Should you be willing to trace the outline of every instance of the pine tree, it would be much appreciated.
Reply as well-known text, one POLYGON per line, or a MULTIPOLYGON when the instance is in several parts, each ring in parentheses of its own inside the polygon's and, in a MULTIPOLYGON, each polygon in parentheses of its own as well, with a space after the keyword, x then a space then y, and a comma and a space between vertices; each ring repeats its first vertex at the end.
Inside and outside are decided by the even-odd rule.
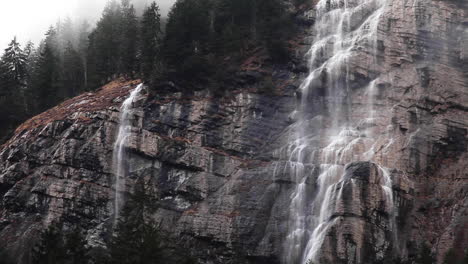
POLYGON ((65 98, 69 98, 77 95, 84 90, 85 83, 84 76, 84 70, 81 58, 78 52, 74 48, 71 42, 68 42, 64 52, 63 62, 64 66, 62 69, 62 80, 61 84, 64 92, 63 97, 65 98))
POLYGON ((457 254, 456 250, 452 248, 445 255, 443 264, 468 264, 468 251, 465 252, 465 254, 457 254))
POLYGON ((48 264, 63 263, 66 258, 66 253, 64 247, 64 242, 63 238, 60 233, 60 225, 53 224, 47 229, 42 233, 38 244, 34 247, 33 251, 33 255, 34 263, 39 264, 48 264))
POLYGON ((89 42, 89 33, 88 31, 90 26, 89 24, 85 19, 81 25, 79 29, 78 38, 77 50, 81 60, 83 72, 83 90, 88 90, 88 70, 87 65, 88 67, 87 58, 89 42))
POLYGON ((464 256, 461 263, 464 264, 468 264, 468 250, 465 250, 464 256))
POLYGON ((22 83, 26 74, 26 66, 27 56, 21 48, 20 44, 16 41, 16 36, 11 42, 8 47, 5 51, 1 59, 2 63, 2 74, 7 80, 11 82, 5 85, 12 86, 18 88, 22 83))
POLYGON ((134 7, 129 0, 122 0, 122 18, 121 31, 122 33, 121 38, 120 61, 120 73, 133 78, 134 74, 137 69, 137 51, 139 39, 138 28, 138 23, 134 7))
POLYGON ((34 76, 31 77, 32 80, 30 85, 37 100, 37 111, 43 111, 48 109, 61 100, 59 90, 60 89, 59 80, 60 75, 59 68, 58 57, 56 54, 57 42, 55 29, 52 26, 46 34, 46 38, 40 48, 40 53, 34 72, 34 76))
POLYGON ((91 83, 90 84, 95 88, 113 77, 114 75, 119 74, 120 67, 121 41, 122 10, 120 5, 116 0, 112 0, 106 5, 101 18, 98 22, 94 31, 90 34, 89 41, 89 47, 87 56, 88 70, 88 78, 91 83))
POLYGON ((58 223, 52 223, 47 229, 42 232, 39 240, 33 249, 33 255, 34 263, 39 264, 55 264, 59 263, 66 264, 77 264, 88 263, 89 258, 88 255, 88 250, 85 246, 86 242, 81 233, 81 229, 77 228, 64 235, 62 229, 62 225, 58 223))
POLYGON ((162 34, 161 29, 161 17, 158 5, 153 1, 150 6, 144 11, 141 23, 141 37, 140 54, 141 72, 144 79, 148 80, 151 76, 158 69, 157 65, 160 64, 161 57, 160 59, 161 38, 162 34))
POLYGON ((65 264, 78 264, 87 263, 88 257, 88 249, 84 246, 86 245, 86 241, 82 234, 81 230, 77 228, 65 236, 65 242, 64 249, 66 256, 66 260, 65 264))
POLYGON ((210 15, 211 3, 209 0, 178 0, 169 13, 168 23, 166 27, 166 34, 164 42, 164 58, 168 66, 177 72, 179 77, 191 80, 199 77, 209 71, 205 55, 209 52, 210 15))
POLYGON ((161 261, 164 257, 162 245, 160 238, 158 229, 155 224, 145 219, 145 211, 150 200, 146 194, 142 186, 138 185, 134 193, 126 203, 124 207, 117 226, 115 234, 112 239, 110 247, 110 263, 123 264, 165 263, 161 261))
POLYGON ((16 263, 13 258, 6 249, 2 248, 0 248, 0 264, 12 264, 16 263))
POLYGON ((279 0, 256 0, 257 5, 258 29, 264 43, 267 48, 272 59, 279 62, 285 61, 288 57, 288 52, 286 46, 286 41, 290 34, 293 30, 291 20, 286 16, 284 11, 285 7, 283 2, 279 0))
POLYGON ((216 9, 215 28, 219 38, 221 47, 225 49, 218 49, 219 52, 226 53, 241 51, 247 47, 248 42, 256 37, 252 36, 256 33, 255 26, 255 1, 251 0, 222 0, 217 3, 216 9))
POLYGON ((33 84, 33 78, 36 74, 37 65, 39 58, 39 54, 38 49, 35 48, 34 44, 30 40, 26 45, 24 51, 27 57, 26 69, 25 86, 24 93, 25 107, 25 111, 27 114, 27 116, 31 116, 36 113, 37 105, 37 99, 34 92, 32 84, 33 84))
POLYGON ((127 200, 121 214, 114 234, 110 242, 110 257, 107 263, 112 264, 124 264, 171 263, 192 264, 196 263, 193 258, 188 257, 187 253, 180 249, 176 248, 174 249, 166 247, 165 240, 158 227, 155 222, 148 217, 155 209, 155 202, 153 196, 145 189, 144 185, 141 181, 136 184, 134 192, 127 200))
POLYGON ((25 117, 25 106, 24 93, 26 81, 27 60, 27 56, 21 48, 15 37, 8 46, 0 60, 0 124, 3 129, 0 132, 0 143, 25 117))
POLYGON ((424 244, 416 261, 417 264, 433 264, 437 262, 432 254, 431 250, 428 246, 424 244))
POLYGON ((74 28, 73 23, 70 17, 67 17, 64 21, 60 20, 56 23, 55 29, 56 33, 56 49, 55 51, 59 58, 61 62, 63 61, 63 57, 66 49, 69 43, 75 43, 75 39, 74 28))

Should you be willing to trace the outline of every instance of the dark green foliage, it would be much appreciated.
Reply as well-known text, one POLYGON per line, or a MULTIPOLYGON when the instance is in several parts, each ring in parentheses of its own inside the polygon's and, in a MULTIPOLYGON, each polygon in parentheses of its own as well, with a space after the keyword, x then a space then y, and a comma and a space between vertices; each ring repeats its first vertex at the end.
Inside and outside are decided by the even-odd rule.
POLYGON ((55 28, 51 27, 46 34, 46 38, 36 51, 31 43, 28 48, 25 96, 26 107, 28 115, 33 115, 49 109, 65 99, 75 96, 85 89, 85 69, 80 52, 74 46, 72 42, 73 37, 69 33, 72 27, 70 20, 64 24, 59 24, 61 33, 59 34, 55 28))
POLYGON ((95 30, 90 34, 89 38, 88 61, 89 78, 92 86, 96 87, 104 83, 115 74, 118 74, 119 71, 121 48, 120 42, 122 38, 121 37, 122 11, 120 6, 117 1, 113 0, 107 3, 101 18, 98 22, 95 30))
POLYGON ((456 264, 458 262, 458 258, 454 249, 451 249, 446 253, 443 264, 456 264))
POLYGON ((140 52, 141 72, 143 76, 147 80, 151 78, 153 74, 157 74, 157 71, 163 67, 157 67, 160 63, 161 58, 160 54, 161 50, 162 35, 161 28, 161 17, 158 5, 154 2, 144 11, 141 23, 141 41, 140 52))
POLYGON ((137 65, 137 55, 138 27, 138 23, 134 7, 131 5, 129 0, 122 0, 122 6, 121 29, 120 52, 119 56, 120 58, 119 69, 118 73, 129 76, 129 77, 133 78, 136 71, 138 70, 137 65))
POLYGON ((156 226, 152 223, 145 220, 145 211, 146 205, 149 201, 145 193, 142 189, 138 189, 126 203, 122 211, 121 217, 118 220, 117 228, 110 244, 110 263, 121 264, 128 264, 132 263, 137 264, 149 263, 162 258, 162 250, 160 238, 156 226))
POLYGON ((77 47, 78 53, 80 57, 83 71, 83 89, 84 91, 88 90, 88 71, 87 67, 88 65, 87 61, 89 41, 88 36, 89 38, 89 34, 88 30, 90 26, 87 21, 84 21, 81 25, 79 29, 78 36, 78 42, 77 47))
POLYGON ((85 247, 85 241, 79 229, 74 230, 66 235, 63 234, 61 225, 57 224, 52 224, 42 233, 38 243, 33 250, 33 258, 35 264, 55 264, 59 263, 68 264, 79 264, 88 262, 87 251, 85 247))
MULTIPOLYGON (((179 82, 188 81, 188 86, 196 81, 216 81, 218 76, 227 75, 221 71, 226 68, 224 64, 225 59, 229 58, 231 64, 239 62, 247 58, 249 51, 260 47, 267 51, 273 61, 283 63, 289 58, 289 52, 287 48, 287 41, 294 31, 292 20, 284 11, 286 8, 281 0, 219 0, 215 1, 203 0, 178 0, 171 11, 169 16, 163 50, 165 65, 170 71, 165 77, 179 82)), ((225 87, 222 82, 211 86, 225 87)), ((237 64, 238 69, 241 64, 237 64)))
POLYGON ((215 7, 214 30, 216 35, 215 52, 222 53, 243 52, 248 46, 249 42, 257 38, 256 31, 256 20, 257 16, 256 11, 256 4, 257 0, 220 0, 215 7))
POLYGON ((31 78, 30 88, 33 92, 33 100, 37 102, 35 113, 44 111, 55 105, 60 99, 60 87, 59 82, 60 78, 59 63, 59 59, 56 50, 57 41, 55 29, 51 27, 46 34, 46 39, 39 49, 39 57, 36 64, 34 66, 34 74, 31 78))
POLYGON ((77 264, 86 263, 88 259, 88 249, 85 247, 86 243, 85 239, 80 229, 76 229, 69 233, 65 237, 65 243, 64 250, 65 248, 66 259, 65 264, 77 264))
POLYGON ((2 75, 7 78, 12 82, 7 84, 11 85, 15 85, 20 86, 26 74, 26 66, 27 56, 21 48, 20 44, 16 41, 16 36, 10 43, 8 47, 5 51, 2 57, 2 75))
POLYGON ((183 87, 187 90, 208 87, 216 95, 224 94, 226 85, 239 70, 242 62, 249 57, 261 54, 263 61, 268 58, 278 63, 287 62, 289 55, 287 41, 292 35, 294 28, 282 0, 177 0, 169 14, 165 30, 161 29, 162 21, 158 5, 154 2, 144 10, 142 17, 138 18, 130 0, 109 0, 94 30, 88 31, 90 26, 85 21, 80 27, 75 27, 69 18, 59 22, 48 30, 44 41, 35 49, 31 42, 23 51, 15 39, 6 51, 0 63, 0 109, 2 113, 0 123, 5 129, 0 134, 0 142, 4 141, 17 125, 29 117, 49 109, 66 99, 96 88, 117 77, 135 78, 140 77, 146 82, 158 87, 158 83, 175 82, 177 87, 183 87))
POLYGON ((259 31, 260 31, 264 42, 270 55, 274 61, 283 62, 288 58, 288 53, 286 43, 286 41, 290 36, 292 29, 291 19, 284 14, 285 6, 281 0, 257 0, 257 9, 259 20, 259 31))
POLYGON ((210 74, 211 69, 211 65, 208 62, 208 57, 197 54, 193 54, 193 55, 187 58, 183 61, 181 66, 179 69, 179 73, 183 75, 184 79, 189 80, 194 80, 203 76, 210 74))
POLYGON ((464 253, 466 254, 457 254, 456 250, 452 248, 445 255, 443 264, 468 264, 468 250, 464 253))
MULTIPOLYGON (((189 58, 194 62, 198 62, 202 61, 201 57, 205 55, 208 49, 209 39, 210 15, 209 10, 210 4, 208 0, 186 0, 182 1, 177 1, 170 12, 168 23, 166 27, 166 34, 164 44, 164 57, 169 66, 174 68, 178 72, 183 75, 184 71, 188 69, 190 73, 193 73, 191 66, 193 63, 184 66, 185 60, 189 58)), ((196 65, 202 67, 202 65, 196 65)))
POLYGON ((425 244, 424 244, 421 249, 417 259, 416 262, 418 264, 432 264, 436 263, 436 261, 432 253, 430 248, 425 244))
POLYGON ((144 189, 143 184, 137 184, 135 192, 127 201, 123 209, 114 234, 110 243, 110 258, 108 263, 117 264, 136 264, 159 263, 193 263, 191 258, 185 257, 185 254, 179 250, 171 250, 167 248, 156 224, 146 216, 152 211, 154 202, 144 189))
POLYGON ((138 21, 134 7, 129 0, 122 0, 121 4, 114 0, 108 2, 104 10, 101 18, 93 31, 89 36, 86 64, 87 75, 86 80, 87 87, 96 88, 117 76, 125 76, 133 79, 139 68, 137 59, 139 47, 139 28, 138 21))
POLYGON ((14 264, 13 258, 11 257, 5 249, 1 248, 0 249, 0 264, 14 264))
POLYGON ((215 27, 216 39, 221 40, 217 42, 217 51, 223 53, 237 51, 242 53, 248 48, 250 44, 265 46, 274 60, 287 58, 287 52, 285 43, 287 39, 293 31, 293 27, 291 21, 284 11, 285 7, 282 1, 278 0, 220 0, 216 6, 214 12, 216 14, 215 21, 215 27))
POLYGON ((131 263, 141 263, 141 264, 154 262, 154 260, 158 260, 162 258, 162 249, 158 230, 154 224, 141 221, 143 219, 129 219, 126 217, 129 222, 123 222, 126 220, 120 220, 115 237, 113 237, 110 249, 111 258, 110 263, 122 264, 131 263))
POLYGON ((260 89, 259 89, 261 93, 271 94, 275 93, 274 92, 275 85, 274 84, 271 76, 267 76, 269 77, 266 77, 261 85, 260 89))
POLYGON ((71 42, 68 42, 64 52, 63 59, 63 64, 67 66, 63 68, 61 81, 62 93, 59 98, 69 98, 74 96, 85 90, 84 69, 81 56, 73 47, 71 42))
POLYGON ((3 128, 0 132, 0 143, 24 118, 25 114, 25 108, 24 93, 27 76, 27 55, 21 48, 15 37, 11 42, 1 58, 0 63, 0 126, 3 128))
POLYGON ((39 264, 47 264, 60 263, 64 261, 66 257, 65 247, 63 246, 64 242, 61 232, 60 227, 56 225, 52 225, 42 233, 39 242, 36 246, 33 251, 33 255, 34 263, 39 264))

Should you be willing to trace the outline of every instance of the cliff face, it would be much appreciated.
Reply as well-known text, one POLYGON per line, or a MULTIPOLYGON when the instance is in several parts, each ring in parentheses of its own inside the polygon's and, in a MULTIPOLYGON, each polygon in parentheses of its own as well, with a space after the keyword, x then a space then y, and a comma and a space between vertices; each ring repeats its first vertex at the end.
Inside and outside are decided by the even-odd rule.
MULTIPOLYGON (((156 210, 152 216, 181 246, 189 248, 201 263, 298 263, 311 258, 320 263, 376 263, 392 256, 412 259, 424 243, 429 245, 440 263, 448 249, 453 248, 459 253, 468 246, 468 87, 468 30, 467 9, 464 1, 395 0, 385 2, 377 27, 375 54, 372 45, 356 44, 346 63, 347 92, 339 110, 333 103, 336 94, 326 90, 331 75, 323 74, 322 82, 310 84, 306 92, 299 88, 306 76, 300 63, 286 66, 266 65, 239 73, 228 96, 216 98, 203 91, 188 95, 179 93, 150 96, 144 91, 134 100, 131 118, 132 128, 125 143, 127 176, 123 188, 130 193, 136 184, 143 184, 155 199, 156 210), (259 76, 271 74, 275 86, 272 93, 257 93, 264 84, 258 82, 259 76), (335 129, 335 122, 347 124, 345 129, 335 129), (338 110, 343 113, 338 118, 333 114, 338 110)), ((40 230, 53 221, 62 220, 66 227, 78 225, 87 230, 87 242, 94 247, 103 246, 109 231, 114 211, 114 187, 113 151, 119 125, 119 106, 140 81, 126 82, 113 82, 95 93, 84 94, 26 122, 0 150, 1 243, 23 263, 30 261, 29 249, 40 230)), ((310 36, 297 46, 297 61, 302 58, 319 33, 310 29, 310 36)), ((358 28, 371 9, 363 9, 359 16, 350 18, 350 28, 358 28)), ((314 21, 314 10, 310 10, 308 22, 314 21)))

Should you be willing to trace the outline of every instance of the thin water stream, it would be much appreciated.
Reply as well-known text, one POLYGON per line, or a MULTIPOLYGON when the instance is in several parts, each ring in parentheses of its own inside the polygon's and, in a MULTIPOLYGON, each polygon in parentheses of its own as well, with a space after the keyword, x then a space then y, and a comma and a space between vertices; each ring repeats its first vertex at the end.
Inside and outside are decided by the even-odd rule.
POLYGON ((128 98, 123 103, 120 110, 120 122, 117 136, 113 150, 113 168, 115 177, 114 182, 115 195, 114 200, 114 221, 118 220, 123 201, 123 193, 125 190, 125 179, 127 172, 125 163, 126 159, 125 146, 133 128, 132 122, 133 118, 133 103, 135 99, 140 93, 143 88, 143 84, 139 84, 130 94, 128 98))

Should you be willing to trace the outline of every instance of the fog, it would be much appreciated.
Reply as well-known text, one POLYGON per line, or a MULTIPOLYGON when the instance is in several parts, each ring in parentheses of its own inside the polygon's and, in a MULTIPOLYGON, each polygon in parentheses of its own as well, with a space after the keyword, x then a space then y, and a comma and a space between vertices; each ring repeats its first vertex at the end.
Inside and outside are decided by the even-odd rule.
MULTIPOLYGON (((104 7, 109 0, 0 0, 0 55, 15 35, 21 44, 30 40, 37 44, 44 38, 44 34, 50 25, 54 25, 60 19, 70 17, 73 21, 78 22, 85 19, 92 24, 98 20, 104 7)), ((175 0, 156 0, 161 9, 161 14, 166 15, 175 0)), ((154 0, 133 0, 132 2, 138 10, 140 10, 154 0)))

